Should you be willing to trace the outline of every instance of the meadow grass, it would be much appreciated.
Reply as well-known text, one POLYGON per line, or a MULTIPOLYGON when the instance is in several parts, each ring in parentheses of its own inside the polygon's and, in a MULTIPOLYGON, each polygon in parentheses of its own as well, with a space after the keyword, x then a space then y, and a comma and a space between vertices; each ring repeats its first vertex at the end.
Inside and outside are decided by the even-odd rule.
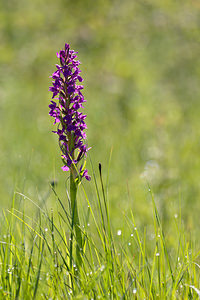
POLYGON ((1 221, 2 225, 0 247, 0 299, 196 299, 200 298, 199 283, 200 266, 198 262, 200 254, 193 238, 185 229, 181 216, 181 207, 178 215, 172 218, 165 233, 163 229, 162 222, 157 209, 151 187, 147 185, 148 195, 151 199, 150 207, 152 216, 151 221, 147 226, 137 226, 133 212, 125 213, 120 211, 121 221, 118 228, 114 228, 110 214, 109 202, 107 190, 108 186, 104 182, 101 172, 97 179, 93 172, 93 187, 96 192, 95 199, 89 199, 83 185, 81 185, 78 201, 81 205, 79 211, 81 219, 81 229, 83 238, 82 265, 77 268, 75 255, 76 239, 73 240, 73 253, 70 252, 70 242, 72 229, 70 215, 67 202, 59 198, 55 183, 50 184, 50 189, 58 205, 56 209, 49 209, 45 203, 43 208, 23 194, 18 192, 14 193, 12 207, 4 212, 1 221), (168 234, 172 229, 172 233, 168 234), (70 262, 72 258, 72 266, 70 262))

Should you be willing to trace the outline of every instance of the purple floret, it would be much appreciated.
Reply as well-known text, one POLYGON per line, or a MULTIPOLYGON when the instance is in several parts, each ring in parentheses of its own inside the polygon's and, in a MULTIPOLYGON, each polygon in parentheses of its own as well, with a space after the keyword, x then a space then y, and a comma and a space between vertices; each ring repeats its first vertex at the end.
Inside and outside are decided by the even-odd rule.
POLYGON ((87 127, 84 120, 87 116, 78 111, 82 107, 82 103, 86 102, 82 93, 83 85, 77 84, 77 83, 83 82, 83 78, 79 75, 81 71, 79 68, 80 61, 76 60, 77 56, 76 57, 77 52, 71 50, 69 45, 65 43, 65 48, 56 54, 60 61, 60 65, 56 65, 57 70, 52 75, 52 86, 48 89, 53 93, 52 97, 55 101, 52 100, 49 106, 50 110, 49 115, 53 117, 55 120, 54 124, 58 123, 57 131, 52 131, 57 134, 59 138, 60 147, 62 152, 62 159, 64 163, 63 171, 68 171, 72 168, 74 168, 80 172, 81 176, 89 180, 91 179, 86 169, 82 170, 82 165, 79 169, 78 164, 86 155, 89 149, 85 143, 86 138, 86 134, 84 131, 87 127))

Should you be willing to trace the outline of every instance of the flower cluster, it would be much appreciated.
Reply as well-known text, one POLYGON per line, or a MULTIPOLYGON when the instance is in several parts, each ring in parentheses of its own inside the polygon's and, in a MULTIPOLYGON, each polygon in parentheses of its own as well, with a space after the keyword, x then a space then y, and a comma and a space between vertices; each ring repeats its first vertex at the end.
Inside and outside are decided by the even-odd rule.
POLYGON ((80 75, 79 62, 76 58, 76 52, 74 50, 70 50, 70 46, 65 43, 65 48, 56 54, 60 60, 60 65, 56 65, 57 70, 52 75, 52 85, 49 89, 53 94, 52 99, 56 100, 56 102, 52 100, 49 106, 50 110, 49 115, 55 118, 54 124, 58 123, 57 131, 52 131, 58 135, 60 148, 62 152, 62 159, 65 166, 62 167, 63 171, 74 170, 78 171, 81 177, 85 177, 87 180, 91 180, 87 170, 82 165, 78 167, 78 163, 85 157, 89 149, 84 142, 86 139, 86 135, 84 131, 87 127, 85 121, 86 116, 77 110, 83 107, 83 103, 86 101, 82 93, 83 86, 76 83, 84 81, 80 75))

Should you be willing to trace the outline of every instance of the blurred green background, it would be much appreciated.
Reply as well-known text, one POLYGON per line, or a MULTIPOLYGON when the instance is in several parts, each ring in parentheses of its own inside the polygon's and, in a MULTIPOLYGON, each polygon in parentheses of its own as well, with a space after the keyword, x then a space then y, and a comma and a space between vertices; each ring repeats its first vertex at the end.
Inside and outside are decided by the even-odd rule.
MULTIPOLYGON (((56 136, 51 133, 53 120, 48 116, 48 106, 52 95, 48 91, 51 81, 49 77, 54 70, 57 62, 56 52, 63 47, 66 42, 74 49, 79 52, 78 56, 82 63, 81 67, 85 85, 84 94, 87 101, 85 107, 88 128, 87 133, 89 145, 93 147, 89 154, 97 172, 98 162, 102 162, 104 178, 106 177, 111 149, 112 153, 109 181, 109 194, 112 216, 117 223, 120 219, 122 211, 133 210, 141 222, 148 222, 150 202, 147 195, 147 180, 154 191, 157 204, 164 221, 177 214, 181 202, 182 213, 188 228, 198 228, 200 205, 200 96, 199 76, 200 72, 199 48, 200 3, 196 0, 191 1, 127 0, 123 1, 93 0, 42 0, 1 0, 0 5, 0 127, 0 155, 1 159, 0 186, 0 203, 3 208, 11 205, 13 190, 23 192, 36 202, 41 200, 48 192, 50 180, 56 179, 61 192, 65 186, 66 174, 61 171, 61 160, 56 136)), ((94 194, 93 183, 84 183, 91 199, 94 194)))

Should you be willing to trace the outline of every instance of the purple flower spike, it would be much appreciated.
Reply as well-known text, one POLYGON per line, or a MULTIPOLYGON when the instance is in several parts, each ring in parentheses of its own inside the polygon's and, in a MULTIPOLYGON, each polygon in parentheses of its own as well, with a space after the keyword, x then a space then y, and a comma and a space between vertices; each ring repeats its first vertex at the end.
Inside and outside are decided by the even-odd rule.
POLYGON ((87 127, 84 120, 87 116, 78 111, 82 107, 82 103, 86 102, 82 93, 83 85, 78 84, 83 82, 83 78, 79 75, 81 71, 78 67, 80 63, 76 58, 77 51, 71 50, 69 45, 65 43, 65 48, 56 54, 60 61, 60 65, 56 64, 56 70, 51 77, 53 79, 52 86, 48 89, 53 93, 52 97, 55 101, 51 100, 49 115, 55 119, 54 124, 58 124, 57 131, 52 131, 57 134, 59 138, 59 143, 62 153, 62 158, 64 165, 62 168, 63 171, 76 170, 80 170, 80 175, 88 180, 91 179, 86 169, 82 170, 82 166, 78 169, 78 163, 86 156, 89 149, 85 143, 86 135, 84 131, 87 127))

